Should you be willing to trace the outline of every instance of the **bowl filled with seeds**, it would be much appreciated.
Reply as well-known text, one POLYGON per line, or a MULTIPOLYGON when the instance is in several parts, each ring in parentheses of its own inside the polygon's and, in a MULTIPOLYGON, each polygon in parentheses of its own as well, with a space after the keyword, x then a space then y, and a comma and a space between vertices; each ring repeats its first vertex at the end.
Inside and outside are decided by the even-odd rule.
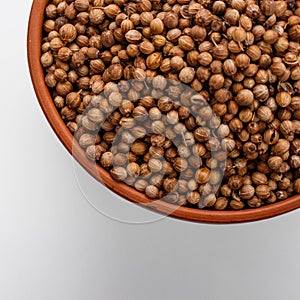
POLYGON ((64 0, 34 0, 28 28, 28 61, 34 87, 41 107, 54 131, 69 152, 93 177, 119 195, 146 208, 184 220, 214 223, 231 223, 253 221, 273 217, 300 208, 300 1, 246 0, 213 1, 209 0, 64 0))

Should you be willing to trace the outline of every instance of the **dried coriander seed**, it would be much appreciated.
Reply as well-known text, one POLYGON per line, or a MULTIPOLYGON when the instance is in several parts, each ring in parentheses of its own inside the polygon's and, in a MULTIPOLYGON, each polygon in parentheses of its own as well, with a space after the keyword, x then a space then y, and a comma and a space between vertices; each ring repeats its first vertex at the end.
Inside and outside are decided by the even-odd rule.
POLYGON ((134 187, 152 199, 164 197, 165 201, 198 207, 218 210, 231 209, 255 208, 282 200, 300 192, 298 188, 300 143, 300 104, 298 95, 300 91, 300 69, 298 65, 300 21, 298 15, 298 4, 267 0, 256 3, 252 1, 235 0, 228 3, 221 1, 194 3, 183 0, 178 2, 158 3, 146 0, 128 4, 121 0, 111 3, 83 0, 58 1, 49 1, 45 9, 41 62, 45 72, 45 82, 49 88, 53 101, 66 125, 84 149, 88 158, 96 160, 111 173, 112 177, 134 187), (223 180, 217 169, 219 162, 226 159, 226 164, 223 180), (179 83, 189 86, 199 94, 192 97, 179 83), (217 159, 210 156, 221 146, 227 154, 216 154, 217 159), (125 131, 118 141, 118 133, 120 129, 125 131), (100 124, 100 132, 94 135, 100 124), (204 103, 209 103, 211 107, 205 107, 204 103), (161 171, 168 176, 163 178, 161 171), (136 180, 138 175, 144 178, 136 180))
POLYGON ((71 24, 65 24, 60 28, 59 33, 62 40, 68 43, 69 43, 75 40, 77 36, 77 32, 75 27, 71 24))
POLYGON ((159 193, 159 191, 157 187, 153 185, 148 185, 145 189, 145 193, 148 197, 153 199, 158 197, 159 193))

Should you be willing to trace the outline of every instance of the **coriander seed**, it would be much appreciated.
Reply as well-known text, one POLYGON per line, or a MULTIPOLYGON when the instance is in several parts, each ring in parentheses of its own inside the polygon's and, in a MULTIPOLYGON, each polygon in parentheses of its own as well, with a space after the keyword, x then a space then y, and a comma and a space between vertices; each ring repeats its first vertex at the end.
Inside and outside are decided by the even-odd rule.
POLYGON ((298 63, 300 44, 300 13, 295 2, 263 0, 258 3, 252 0, 210 1, 195 3, 184 0, 164 2, 140 0, 135 3, 122 0, 109 1, 105 3, 101 0, 52 0, 45 7, 40 63, 45 73, 45 82, 63 121, 83 149, 86 156, 107 170, 113 178, 133 187, 152 199, 159 199, 174 204, 191 205, 196 209, 235 210, 261 207, 289 197, 300 192, 299 184, 300 148, 300 67, 298 63), (224 167, 224 177, 219 170, 224 167))

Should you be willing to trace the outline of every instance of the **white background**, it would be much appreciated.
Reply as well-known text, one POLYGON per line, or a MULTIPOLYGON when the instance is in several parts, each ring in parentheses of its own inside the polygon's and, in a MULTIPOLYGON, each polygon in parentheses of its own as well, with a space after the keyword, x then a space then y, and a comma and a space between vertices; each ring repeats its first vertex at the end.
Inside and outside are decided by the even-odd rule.
MULTIPOLYGON (((1 2, 0 51, 0 74, 1 96, 0 121, 0 176, 1 180, 0 199, 0 299, 11 300, 86 300, 103 299, 107 300, 198 299, 214 300, 299 299, 300 251, 300 210, 271 220, 243 225, 217 226, 188 223, 168 218, 161 221, 145 225, 130 225, 108 219, 91 207, 82 195, 75 179, 72 159, 52 132, 39 107, 31 85, 26 58, 26 31, 31 1, 13 1, 1 2)), ((106 188, 101 188, 101 197, 117 200, 106 188)), ((120 201, 120 212, 124 204, 120 201)))

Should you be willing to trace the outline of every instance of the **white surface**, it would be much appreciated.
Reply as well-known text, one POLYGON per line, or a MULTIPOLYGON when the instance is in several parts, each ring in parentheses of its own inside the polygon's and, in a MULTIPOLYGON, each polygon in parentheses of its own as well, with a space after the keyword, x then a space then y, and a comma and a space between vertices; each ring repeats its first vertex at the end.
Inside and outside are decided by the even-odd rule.
MULTIPOLYGON (((13 1, 2 2, 0 63, 1 103, 1 137, 0 160, 1 171, 0 210, 0 299, 11 300, 97 300, 204 299, 208 300, 299 299, 298 279, 300 272, 300 210, 272 220, 250 224, 229 226, 216 226, 188 223, 169 219, 146 225, 129 225, 113 221, 99 214, 89 205, 80 192, 75 180, 71 158, 53 134, 38 105, 29 78, 26 59, 26 29, 31 1, 13 1)), ((114 197, 103 187, 101 197, 114 197)))

